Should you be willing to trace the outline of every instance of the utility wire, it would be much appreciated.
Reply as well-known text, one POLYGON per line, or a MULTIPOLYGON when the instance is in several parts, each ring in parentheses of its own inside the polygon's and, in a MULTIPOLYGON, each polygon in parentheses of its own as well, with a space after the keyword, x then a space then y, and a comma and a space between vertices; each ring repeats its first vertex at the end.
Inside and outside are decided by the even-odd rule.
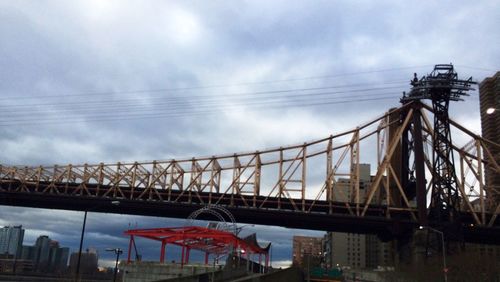
POLYGON ((350 95, 346 97, 340 96, 332 97, 332 95, 383 90, 401 88, 400 86, 366 88, 356 89, 346 89, 342 91, 303 93, 305 91, 313 91, 325 89, 333 89, 343 87, 337 86, 292 89, 239 93, 235 98, 233 94, 222 94, 209 96, 197 95, 186 97, 161 97, 159 102, 147 105, 134 103, 145 101, 140 98, 134 98, 117 100, 106 100, 81 102, 45 103, 9 106, 1 111, 0 114, 8 114, 7 120, 0 121, 3 126, 30 122, 53 121, 60 119, 70 119, 79 113, 87 116, 91 115, 95 118, 111 118, 125 112, 128 116, 150 114, 155 115, 154 109, 160 107, 162 112, 169 111, 189 115, 193 109, 201 109, 224 110, 219 105, 242 106, 266 106, 278 104, 282 106, 295 106, 289 103, 298 103, 303 104, 310 101, 313 97, 321 103, 330 103, 334 100, 345 99, 349 102, 354 98, 376 97, 388 93, 372 93, 360 95, 350 95), (65 107, 61 109, 54 109, 45 106, 65 107), (46 114, 49 118, 39 115, 46 114))
MULTIPOLYGON (((276 105, 279 106, 287 106, 301 105, 306 102, 310 102, 310 99, 301 99, 297 100, 288 100, 284 101, 280 100, 261 102, 263 101, 257 101, 242 103, 235 103, 215 105, 191 105, 187 107, 181 108, 183 107, 162 108, 158 111, 162 113, 169 110, 175 112, 185 112, 189 113, 190 110, 203 109, 212 109, 216 110, 221 109, 233 109, 236 107, 246 107, 259 106, 263 107, 276 105)), ((91 115, 94 117, 101 117, 114 116, 116 115, 115 111, 106 111, 91 115)), ((12 119, 6 120, 9 122, 16 121, 22 121, 39 120, 41 117, 35 117, 34 119, 32 115, 25 119, 12 119)), ((313 101, 320 103, 324 102, 328 102, 338 100, 335 96, 334 98, 322 99, 316 99, 313 101)), ((344 97, 344 101, 356 100, 349 97, 344 97)), ((130 111, 126 111, 127 115, 134 115, 135 113, 130 111)), ((157 112, 152 111, 148 110, 147 114, 156 114, 157 112)), ((54 118, 66 118, 68 115, 64 116, 54 118)), ((382 97, 384 98, 388 96, 382 97)), ((393 98, 393 96, 389 96, 393 98)))
POLYGON ((205 109, 210 113, 226 110, 229 104, 229 110, 239 106, 254 108, 270 108, 303 107, 381 100, 395 99, 391 96, 378 97, 383 93, 369 93, 370 98, 365 98, 366 95, 349 95, 349 97, 331 97, 332 95, 371 91, 376 91, 401 88, 404 80, 375 84, 376 85, 397 85, 395 86, 352 89, 361 86, 375 85, 368 83, 362 83, 319 87, 297 88, 240 93, 209 95, 191 95, 187 97, 179 95, 169 95, 165 98, 165 92, 187 90, 195 90, 250 85, 256 85, 305 80, 333 78, 399 70, 421 68, 425 66, 408 67, 385 69, 329 75, 256 82, 188 87, 106 92, 96 92, 80 93, 69 95, 51 95, 4 97, 0 101, 59 98, 56 102, 25 104, 27 103, 0 106, 0 114, 10 112, 9 118, 0 122, 0 126, 18 125, 16 124, 62 123, 78 121, 88 121, 127 120, 139 118, 152 118, 166 116, 188 116, 198 114, 205 109), (163 95, 159 97, 136 98, 102 99, 87 101, 64 101, 68 99, 74 99, 78 97, 86 98, 111 94, 137 94, 139 93, 157 93, 163 95), (341 89, 348 88, 342 91, 303 93, 308 92, 331 89, 341 89), (81 113, 88 116, 79 117, 75 120, 74 113, 81 113), (151 109, 161 107, 162 112, 151 112, 151 109), (34 112, 48 114, 48 116, 34 116, 34 112), (148 105, 138 104, 145 101, 154 103, 148 105), (61 109, 49 109, 49 107, 65 107, 61 109), (312 96, 316 100, 311 101, 312 96), (100 110, 103 112, 93 113, 100 110))
MULTIPOLYGON (((168 104, 164 107, 158 107, 157 105, 149 106, 139 106, 135 108, 116 108, 105 111, 101 110, 95 113, 91 110, 82 109, 83 111, 74 110, 66 113, 57 111, 51 116, 59 116, 63 118, 69 115, 80 114, 99 116, 105 116, 114 115, 121 112, 132 114, 145 111, 153 114, 155 109, 162 112, 169 111, 188 111, 192 109, 209 108, 207 109, 225 107, 243 107, 265 105, 281 104, 285 105, 287 104, 311 102, 310 101, 309 97, 296 97, 298 98, 286 99, 278 98, 264 101, 258 100, 244 102, 239 101, 208 103, 197 104, 193 103, 188 103, 181 106, 177 105, 170 105, 168 104)), ((399 93, 378 93, 380 94, 362 95, 355 95, 339 97, 327 97, 313 100, 319 102, 324 101, 347 100, 352 100, 358 98, 367 98, 367 96, 374 98, 381 95, 385 96, 393 94, 401 94, 399 93)), ((10 116, 6 121, 16 121, 33 120, 33 113, 28 116, 22 114, 17 116, 10 116)), ((396 96, 392 96, 390 97, 397 98, 396 96)))
MULTIPOLYGON (((275 99, 280 98, 285 99, 301 97, 306 97, 310 98, 314 97, 329 96, 340 94, 357 93, 395 89, 400 89, 400 86, 392 86, 390 87, 364 88, 358 89, 352 89, 340 91, 318 92, 302 94, 286 94, 295 91, 284 90, 267 92, 249 93, 227 99, 227 95, 184 97, 176 97, 176 99, 165 98, 153 103, 147 99, 136 98, 124 99, 117 101, 112 100, 100 101, 77 102, 55 103, 45 103, 25 105, 5 106, 7 108, 1 110, 0 114, 10 113, 9 115, 18 113, 25 114, 19 111, 28 108, 45 106, 40 110, 44 111, 57 109, 50 109, 46 106, 67 106, 60 110, 69 111, 78 109, 79 110, 108 109, 113 108, 137 106, 137 102, 143 102, 150 103, 151 106, 158 105, 183 105, 197 103, 217 103, 233 101, 249 101, 258 99, 264 101, 270 99, 275 99)), ((329 88, 320 88, 324 90, 329 88)))
MULTIPOLYGON (((311 91, 331 89, 342 88, 353 88, 353 85, 342 86, 335 85, 331 86, 318 87, 300 88, 293 88, 276 90, 264 91, 249 92, 235 93, 231 93, 211 95, 188 95, 189 98, 209 99, 215 97, 234 97, 253 96, 257 96, 269 94, 290 93, 296 92, 311 91)), ((75 104, 80 104, 87 103, 85 104, 102 103, 111 103, 119 101, 144 101, 145 98, 139 98, 135 97, 133 98, 120 98, 120 100, 113 99, 92 101, 61 102, 59 99, 57 102, 41 103, 37 103, 25 104, 27 103, 2 105, 0 108, 25 107, 36 106, 68 105, 75 104)), ((148 97, 148 99, 174 100, 183 98, 187 97, 178 95, 176 96, 148 97)), ((374 86, 392 84, 397 84, 402 85, 400 80, 396 82, 377 84, 358 84, 354 86, 361 86, 359 85, 367 86, 372 85, 374 86)), ((370 90, 384 89, 386 88, 380 87, 378 88, 367 88, 370 90)), ((59 97, 62 98, 67 98, 65 97, 59 97)))
MULTIPOLYGON (((137 114, 115 115, 99 117, 93 116, 89 118, 63 119, 58 118, 50 119, 39 119, 15 121, 0 122, 1 127, 19 125, 57 124, 83 122, 88 122, 92 121, 96 122, 109 121, 118 121, 142 119, 152 119, 172 117, 180 117, 215 114, 225 109, 221 107, 219 108, 213 108, 210 110, 203 111, 181 112, 154 113, 144 114, 137 114)), ((324 106, 336 104, 341 104, 361 102, 385 100, 395 100, 391 95, 386 97, 370 98, 339 101, 325 101, 294 104, 264 105, 260 105, 259 108, 282 108, 324 106)), ((231 110, 235 108, 232 106, 226 109, 231 110)))
MULTIPOLYGON (((326 75, 295 78, 254 82, 246 82, 231 84, 221 84, 200 86, 196 86, 172 88, 145 89, 137 90, 118 91, 84 92, 67 95, 65 96, 91 96, 95 95, 100 96, 106 95, 125 94, 153 93, 156 92, 169 92, 191 90, 195 90, 215 88, 221 88, 256 85, 271 84, 277 83, 299 81, 321 79, 327 79, 339 77, 353 76, 366 74, 387 72, 410 69, 417 69, 431 66, 433 65, 422 65, 420 66, 398 67, 393 68, 363 71, 326 75)), ((39 98, 60 97, 64 95, 38 95, 36 96, 9 96, 0 98, 0 100, 9 99, 34 99, 39 98)))

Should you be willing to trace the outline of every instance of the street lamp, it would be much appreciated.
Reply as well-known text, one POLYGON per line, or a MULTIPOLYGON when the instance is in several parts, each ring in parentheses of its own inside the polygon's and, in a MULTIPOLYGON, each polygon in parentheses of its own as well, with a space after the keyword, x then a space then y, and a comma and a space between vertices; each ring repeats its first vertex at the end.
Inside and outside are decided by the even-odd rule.
POLYGON ((486 114, 490 115, 496 112, 497 109, 493 107, 491 107, 486 110, 486 114))
POLYGON ((444 233, 434 228, 427 226, 419 226, 420 231, 421 230, 426 229, 435 232, 440 235, 441 239, 442 249, 443 265, 444 281, 447 282, 447 271, 448 271, 446 263, 446 253, 445 248, 444 233))
POLYGON ((116 259, 114 271, 113 282, 117 282, 116 281, 118 266, 119 256, 123 253, 122 249, 118 248, 107 248, 106 251, 111 251, 115 253, 116 255, 116 259))
MULTIPOLYGON (((77 266, 75 274, 76 281, 80 281, 80 271, 81 257, 83 244, 85 229, 86 225, 87 215, 88 211, 97 207, 99 206, 95 206, 90 209, 86 209, 84 213, 84 218, 82 226, 81 236, 80 240, 78 256, 77 262, 77 266)), ((116 206, 120 204, 120 201, 111 201, 111 204, 116 206)))

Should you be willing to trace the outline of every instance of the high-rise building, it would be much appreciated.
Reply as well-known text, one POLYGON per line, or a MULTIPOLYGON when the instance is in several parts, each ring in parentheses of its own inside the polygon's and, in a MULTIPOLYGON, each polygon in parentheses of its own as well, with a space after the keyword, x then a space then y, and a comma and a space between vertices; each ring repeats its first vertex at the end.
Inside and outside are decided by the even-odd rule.
POLYGON ((372 269, 380 267, 390 267, 394 266, 395 256, 394 249, 394 242, 382 242, 377 236, 372 234, 366 235, 366 267, 372 269))
POLYGON ((304 264, 308 260, 315 258, 322 258, 323 254, 323 238, 319 237, 295 236, 293 238, 293 265, 299 265, 304 266, 304 264))
MULTIPOLYGON (((487 139, 500 144, 500 71, 493 76, 484 79, 479 85, 480 108, 481 116, 482 136, 487 139), (487 109, 496 109, 493 113, 489 113, 487 109)), ((500 190, 500 173, 495 170, 493 166, 485 166, 485 179, 486 185, 485 189, 488 197, 493 197, 496 203, 500 202, 500 194, 493 192, 500 190)), ((496 146, 487 143, 486 146, 495 159, 498 165, 500 163, 500 149, 496 146)), ((484 158, 488 158, 488 154, 485 154, 484 158)))
MULTIPOLYGON (((325 263, 327 267, 341 267, 364 268, 376 268, 379 266, 388 266, 392 265, 392 249, 390 243, 384 243, 379 240, 376 235, 348 233, 332 232, 328 232, 324 238, 324 253, 325 263)), ((334 196, 337 201, 350 202, 354 200, 351 179, 341 178, 336 181, 333 190, 334 196)), ((359 164, 359 176, 360 198, 363 199, 371 184, 370 164, 359 164)), ((378 201, 378 194, 373 199, 378 201)))
POLYGON ((49 273, 60 272, 66 271, 67 267, 68 258, 69 252, 69 248, 61 248, 58 242, 50 239, 47 235, 43 235, 38 237, 34 246, 23 246, 20 258, 28 261, 32 261, 35 270, 39 272, 45 272, 49 273))
POLYGON ((5 226, 0 229, 0 254, 8 254, 16 256, 14 257, 18 257, 21 255, 23 239, 24 239, 24 230, 21 225, 19 226, 5 226))
POLYGON ((47 235, 38 236, 35 245, 31 246, 26 246, 22 245, 24 234, 24 229, 20 226, 4 227, 0 229, 0 260, 2 264, 0 270, 19 273, 26 272, 33 272, 33 271, 50 273, 67 271, 69 248, 61 248, 58 242, 50 239, 47 235))
POLYGON ((20 258, 24 260, 30 260, 34 262, 35 260, 36 251, 36 247, 34 246, 26 246, 24 245, 23 244, 20 258))
POLYGON ((66 270, 67 266, 68 259, 69 253, 69 248, 66 247, 64 248, 59 247, 59 243, 56 241, 51 241, 50 247, 49 262, 49 266, 48 268, 49 272, 53 273, 58 272, 63 272, 66 270))
POLYGON ((327 267, 344 267, 346 266, 358 268, 366 268, 366 235, 362 234, 331 232, 330 232, 325 237, 325 260, 327 267))
POLYGON ((49 265, 50 247, 50 241, 51 241, 49 237, 45 235, 43 235, 38 237, 35 244, 36 252, 35 257, 35 261, 36 269, 39 271, 46 271, 49 265))

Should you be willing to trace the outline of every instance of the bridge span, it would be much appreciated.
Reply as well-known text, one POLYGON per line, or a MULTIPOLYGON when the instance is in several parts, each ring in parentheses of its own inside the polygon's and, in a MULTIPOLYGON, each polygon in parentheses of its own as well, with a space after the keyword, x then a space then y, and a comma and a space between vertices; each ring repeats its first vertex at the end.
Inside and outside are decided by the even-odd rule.
POLYGON ((244 153, 186 159, 130 163, 39 166, 18 166, 0 165, 0 204, 18 206, 185 218, 193 211, 207 205, 222 205, 232 212, 239 222, 318 230, 377 234, 385 240, 406 236, 420 225, 425 224, 447 231, 453 241, 453 234, 461 234, 454 239, 475 242, 500 244, 500 193, 497 187, 488 186, 485 182, 484 171, 486 167, 500 174, 500 167, 491 150, 500 148, 499 144, 476 135, 452 120, 449 121, 454 134, 459 134, 470 140, 464 144, 449 144, 457 165, 456 188, 459 199, 458 212, 447 218, 435 218, 429 216, 433 202, 427 203, 433 192, 432 182, 435 175, 432 156, 434 151, 432 141, 435 133, 429 117, 434 115, 433 108, 419 101, 412 101, 352 130, 301 144, 244 153), (420 138, 422 155, 415 154, 403 141, 408 139, 408 134, 420 138), (114 200, 120 200, 120 206, 109 205, 114 200))

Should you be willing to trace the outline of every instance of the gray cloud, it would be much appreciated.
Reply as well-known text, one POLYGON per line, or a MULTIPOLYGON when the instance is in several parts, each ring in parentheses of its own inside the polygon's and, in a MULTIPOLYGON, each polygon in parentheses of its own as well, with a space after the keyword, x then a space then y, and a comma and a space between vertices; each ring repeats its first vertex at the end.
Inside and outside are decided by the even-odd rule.
MULTIPOLYGON (((258 150, 302 142, 350 129, 399 104, 398 93, 410 87, 371 92, 372 95, 392 92, 393 100, 295 107, 268 107, 264 103, 253 106, 236 102, 246 93, 361 83, 375 85, 395 81, 409 81, 414 71, 422 75, 431 71, 433 64, 454 62, 460 75, 482 79, 497 70, 500 62, 497 12, 498 1, 449 1, 445 2, 399 1, 314 1, 242 1, 238 2, 218 1, 203 2, 191 1, 146 2, 142 1, 4 1, 0 2, 0 133, 1 163, 29 165, 153 160, 258 150), (186 103, 184 108, 170 109, 174 103, 160 102, 159 97, 186 103), (128 91, 183 88, 202 87, 198 89, 124 93, 128 91), (217 99, 213 104, 198 102, 195 95, 217 99), (152 117, 128 120, 122 117, 152 113, 152 117), (14 124, 15 120, 49 121, 36 124, 14 124), (137 108, 115 107, 127 99, 136 99, 128 104, 137 108), (188 112, 177 117, 159 117, 181 110, 188 112), (103 116, 115 115, 123 114, 115 121, 105 121, 103 116), (83 103, 96 103, 99 107, 85 107, 83 103), (227 95, 227 99, 220 99, 218 95, 227 95), (209 114, 192 114, 201 111, 209 114)), ((82 213, 1 207, 0 225, 24 224, 29 230, 26 240, 33 241, 39 233, 45 233, 74 249, 78 243, 82 213)), ((116 245, 125 248, 127 243, 121 232, 136 221, 142 227, 182 224, 179 220, 126 216, 90 214, 87 239, 100 248, 116 245)), ((284 261, 291 258, 289 247, 292 234, 311 234, 315 236, 321 233, 270 227, 255 227, 261 238, 275 243, 276 258, 284 261)), ((477 92, 463 102, 452 105, 451 115, 474 131, 479 132, 477 92)), ((144 248, 154 254, 155 245, 144 243, 144 248)))

